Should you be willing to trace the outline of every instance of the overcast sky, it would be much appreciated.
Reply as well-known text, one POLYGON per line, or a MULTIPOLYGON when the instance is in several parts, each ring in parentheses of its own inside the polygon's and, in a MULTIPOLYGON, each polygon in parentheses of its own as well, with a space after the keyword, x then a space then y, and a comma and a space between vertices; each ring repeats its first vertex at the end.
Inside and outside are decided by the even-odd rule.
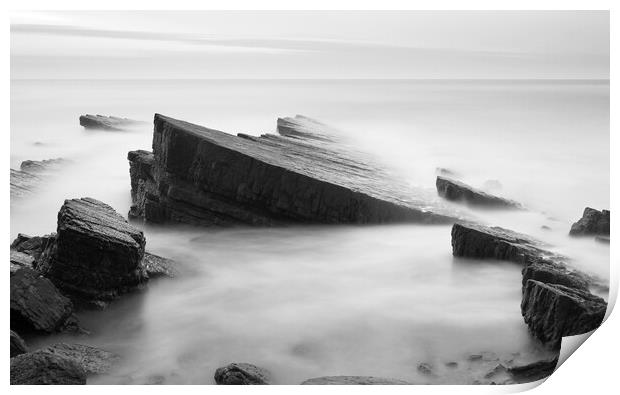
POLYGON ((151 78, 565 78, 609 78, 609 13, 605 11, 391 11, 313 11, 261 12, 203 11, 99 12, 59 12, 13 13, 11 20, 11 78, 93 78, 116 79, 151 78))

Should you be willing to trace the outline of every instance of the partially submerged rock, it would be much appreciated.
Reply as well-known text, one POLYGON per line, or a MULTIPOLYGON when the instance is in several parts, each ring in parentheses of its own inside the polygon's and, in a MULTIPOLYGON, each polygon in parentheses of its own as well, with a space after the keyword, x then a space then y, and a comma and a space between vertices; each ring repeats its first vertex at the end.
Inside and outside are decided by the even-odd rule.
POLYGON ((22 161, 20 165, 20 170, 32 174, 38 174, 56 170, 69 163, 69 161, 65 159, 61 158, 55 158, 53 159, 47 159, 39 161, 34 160, 30 160, 22 161))
POLYGON ((134 120, 112 116, 96 115, 86 114, 79 117, 80 125, 87 129, 97 129, 113 131, 121 131, 131 127, 142 123, 142 122, 134 120))
POLYGON ((33 193, 35 188, 42 180, 41 178, 33 174, 26 172, 18 170, 10 169, 10 193, 11 199, 19 198, 27 196, 33 193))
POLYGON ((58 223, 56 236, 46 249, 37 265, 37 269, 56 284, 63 291, 80 299, 91 300, 110 300, 144 283, 148 278, 144 269, 140 264, 144 254, 145 240, 143 233, 131 225, 110 206, 92 198, 66 200, 58 213, 58 223))
POLYGON ((588 291, 590 284, 588 277, 581 273, 570 269, 561 263, 543 259, 538 259, 530 262, 523 268, 522 275, 522 286, 525 287, 528 280, 535 280, 543 283, 563 285, 572 288, 588 291))
POLYGON ((81 367, 86 374, 100 374, 108 372, 114 364, 120 359, 118 355, 95 347, 79 344, 58 343, 40 350, 74 362, 81 367))
POLYGON ((527 363, 512 363, 506 364, 506 370, 512 377, 516 383, 527 383, 543 379, 551 375, 554 371, 558 362, 558 357, 545 359, 527 363))
POLYGON ((572 225, 569 234, 572 236, 592 235, 603 236, 610 236, 610 210, 605 210, 599 211, 588 206, 584 211, 582 218, 572 225))
POLYGON ((474 188, 466 184, 446 177, 438 176, 436 180, 436 186, 438 194, 442 197, 448 200, 453 201, 463 202, 473 206, 478 206, 492 208, 509 208, 513 209, 522 208, 520 204, 511 200, 495 196, 480 190, 474 188))
POLYGON ((10 360, 10 385, 39 385, 44 384, 51 385, 71 385, 86 384, 86 374, 82 368, 74 361, 45 351, 35 351, 35 352, 18 355, 10 360))
POLYGON ((11 330, 10 333, 10 357, 12 358, 18 355, 23 354, 28 352, 27 346, 22 338, 15 332, 11 330))
POLYGON ((70 329, 75 329, 77 325, 77 320, 73 314, 73 307, 72 302, 61 294, 51 281, 45 278, 34 270, 27 268, 21 268, 11 272, 10 283, 10 328, 22 332, 34 331, 47 332, 48 333, 70 329))
POLYGON ((414 194, 366 157, 328 138, 320 123, 297 117, 293 120, 281 120, 279 124, 280 135, 265 135, 255 138, 239 137, 156 114, 154 121, 153 152, 131 151, 129 155, 133 205, 129 216, 152 222, 178 222, 202 225, 270 225, 286 223, 375 223, 398 222, 449 222, 453 220, 446 209, 429 209, 424 202, 413 199, 414 194))
POLYGON ((522 314, 532 333, 544 343, 549 345, 553 348, 559 348, 562 336, 571 336, 586 333, 599 327, 605 315, 607 304, 603 299, 591 294, 587 291, 556 284, 547 284, 531 279, 525 284, 521 307, 522 314))
POLYGON ((301 383, 301 385, 408 385, 412 383, 397 379, 368 376, 323 376, 325 377, 320 377, 309 379, 301 383))
POLYGON ((15 199, 28 196, 34 193, 38 186, 46 181, 47 177, 51 175, 55 171, 68 162, 67 160, 60 158, 52 159, 39 161, 27 160, 22 162, 20 166, 20 170, 10 169, 10 182, 11 198, 15 199))
POLYGON ((145 252, 142 260, 141 265, 146 272, 149 278, 166 277, 170 277, 172 278, 177 276, 178 272, 175 267, 175 262, 169 259, 147 252, 145 252))
POLYGON ((214 378, 216 383, 222 385, 264 385, 271 384, 271 375, 267 370, 248 363, 232 363, 224 367, 218 368, 215 373, 214 378))

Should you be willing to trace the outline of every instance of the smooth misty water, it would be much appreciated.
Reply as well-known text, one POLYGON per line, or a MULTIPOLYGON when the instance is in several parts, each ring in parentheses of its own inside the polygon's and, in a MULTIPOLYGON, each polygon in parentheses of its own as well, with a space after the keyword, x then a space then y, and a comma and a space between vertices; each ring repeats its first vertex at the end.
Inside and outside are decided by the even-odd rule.
MULTIPOLYGON (((279 383, 296 383, 310 377, 336 374, 389 376, 419 382, 471 382, 495 366, 491 362, 467 363, 467 355, 489 351, 506 360, 518 352, 531 359, 541 353, 530 337, 520 315, 520 267, 505 262, 462 260, 451 257, 449 226, 402 225, 367 227, 316 227, 277 229, 196 229, 181 227, 146 227, 147 249, 179 261, 180 277, 153 281, 146 291, 128 295, 103 312, 82 313, 80 319, 93 334, 75 339, 58 336, 30 340, 34 347, 63 339, 95 345, 121 354, 122 362, 109 374, 89 379, 89 383, 211 383, 215 369, 231 361, 246 361, 270 369, 279 383), (428 378, 416 370, 420 362, 432 363, 438 376, 428 378), (459 369, 447 369, 444 362, 459 361, 459 369)), ((57 212, 65 198, 89 196, 105 201, 125 215, 130 205, 127 150, 151 147, 152 126, 148 124, 126 133, 83 131, 76 118, 82 113, 109 114, 150 121, 156 112, 226 131, 256 134, 275 131, 275 118, 302 113, 343 129, 360 147, 374 153, 421 189, 420 195, 433 194, 436 166, 452 168, 475 186, 496 178, 503 186, 499 193, 527 204, 530 212, 469 211, 477 219, 530 234, 551 244, 554 250, 571 257, 574 265, 608 279, 609 247, 590 240, 568 239, 568 229, 586 207, 609 208, 609 84, 597 82, 323 81, 11 81, 11 167, 18 168, 21 160, 63 157, 74 161, 41 188, 35 197, 11 202, 11 240, 17 233, 42 234, 55 230, 57 212)))

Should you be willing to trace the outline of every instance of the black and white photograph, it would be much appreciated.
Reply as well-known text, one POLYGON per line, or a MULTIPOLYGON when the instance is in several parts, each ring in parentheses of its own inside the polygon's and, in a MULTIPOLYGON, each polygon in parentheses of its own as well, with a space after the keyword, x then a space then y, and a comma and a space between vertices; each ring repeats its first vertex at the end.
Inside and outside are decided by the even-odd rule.
POLYGON ((10 250, 10 378, 10 385, 467 385, 520 388, 545 381, 566 359, 569 338, 580 345, 601 326, 616 299, 610 269, 611 157, 610 148, 610 10, 270 10, 76 10, 12 10, 10 14, 10 95, 5 136, 10 165, 10 197, 5 204, 10 250))

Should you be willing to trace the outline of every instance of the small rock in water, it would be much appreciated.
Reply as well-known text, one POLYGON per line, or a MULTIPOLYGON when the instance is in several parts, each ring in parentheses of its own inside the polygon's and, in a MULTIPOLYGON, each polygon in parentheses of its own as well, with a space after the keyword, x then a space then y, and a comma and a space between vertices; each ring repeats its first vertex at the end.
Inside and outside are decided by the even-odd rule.
POLYGON ((514 363, 510 364, 506 367, 506 371, 510 374, 517 383, 524 383, 531 382, 543 379, 551 375, 557 366, 558 357, 526 363, 514 363))
POLYGON ((471 205, 492 208, 508 208, 513 209, 518 208, 522 208, 520 204, 514 201, 492 195, 480 190, 478 190, 468 185, 458 181, 444 177, 438 176, 436 182, 436 186, 439 196, 451 201, 461 201, 471 205))
POLYGON ((12 358, 18 355, 23 354, 28 352, 27 346, 22 338, 15 332, 11 330, 10 333, 10 357, 12 358))
POLYGON ((37 271, 27 268, 21 268, 11 273, 10 282, 10 315, 11 329, 28 332, 29 331, 54 332, 69 329, 75 329, 77 325, 77 320, 73 314, 73 306, 71 301, 60 293, 51 281, 43 277, 37 271))
POLYGON ((552 230, 549 226, 545 225, 543 225, 542 224, 541 229, 546 230, 552 230))
POLYGON ((49 171, 58 170, 62 166, 71 162, 63 158, 55 158, 53 159, 48 159, 39 161, 33 160, 28 160, 21 162, 20 166, 20 170, 26 172, 33 174, 45 173, 49 171))
POLYGON ((10 384, 13 385, 75 385, 86 384, 86 373, 75 361, 44 351, 34 351, 36 352, 22 354, 10 359, 10 384))
POLYGON ((309 379, 301 383, 301 385, 409 385, 412 383, 398 379, 369 376, 323 376, 325 377, 320 377, 309 379))
POLYGON ((421 373, 426 375, 430 375, 434 373, 433 372, 432 365, 428 363, 421 363, 417 366, 417 370, 421 373))
POLYGON ((41 350, 73 361, 80 366, 88 374, 101 374, 110 370, 113 364, 120 359, 118 355, 109 352, 95 347, 79 344, 58 343, 41 350))
POLYGON ((215 373, 214 378, 216 383, 222 385, 264 385, 271 384, 271 375, 267 370, 248 363, 232 363, 224 367, 218 368, 215 373))
POLYGON ((147 252, 145 252, 142 260, 141 265, 146 272, 150 278, 162 277, 163 276, 172 278, 177 276, 178 273, 174 266, 175 266, 175 262, 169 259, 147 252))
POLYGON ((470 361, 481 361, 483 358, 482 354, 473 354, 468 357, 469 362, 470 361))
POLYGON ((86 114, 79 117, 80 125, 87 129, 97 129, 113 131, 120 131, 125 130, 129 127, 144 123, 142 122, 120 117, 86 114))
POLYGON ((447 367, 454 368, 458 367, 458 363, 453 361, 445 363, 446 368, 447 367))
POLYGON ((605 210, 599 211, 588 206, 584 211, 581 219, 572 225, 569 234, 572 236, 592 235, 605 236, 610 236, 610 210, 605 210))

